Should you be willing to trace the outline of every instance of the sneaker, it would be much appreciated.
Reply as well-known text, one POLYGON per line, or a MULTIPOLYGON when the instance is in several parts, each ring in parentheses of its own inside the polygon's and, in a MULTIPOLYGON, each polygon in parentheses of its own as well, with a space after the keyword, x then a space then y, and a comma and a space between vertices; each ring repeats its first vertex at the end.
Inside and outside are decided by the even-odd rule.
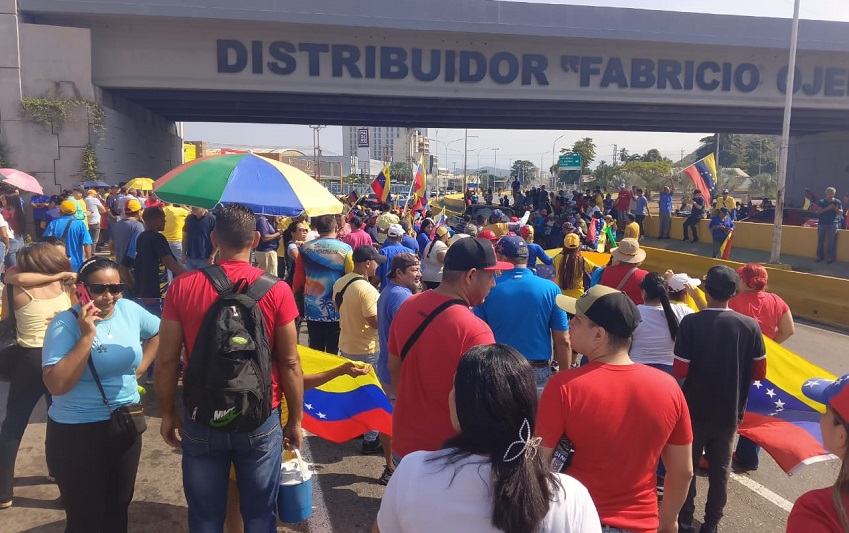
POLYGON ((383 454, 384 450, 379 440, 369 441, 364 440, 362 444, 361 453, 364 455, 374 455, 383 454))
POLYGON ((386 465, 382 474, 378 480, 379 485, 387 486, 394 472, 386 465))
POLYGON ((707 524, 703 524, 699 530, 699 533, 718 533, 718 526, 714 524, 712 525, 707 524))
POLYGON ((12 500, 7 500, 9 501, 1 502, 0 503, 0 510, 10 508, 12 505, 12 500))

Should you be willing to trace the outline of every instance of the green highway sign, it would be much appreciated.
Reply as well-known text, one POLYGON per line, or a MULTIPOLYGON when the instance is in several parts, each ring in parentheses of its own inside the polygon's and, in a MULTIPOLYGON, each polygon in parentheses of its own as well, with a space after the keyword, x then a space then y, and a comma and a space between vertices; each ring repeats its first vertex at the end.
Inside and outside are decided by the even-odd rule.
POLYGON ((563 154, 559 156, 558 163, 559 170, 580 170, 582 167, 582 159, 580 154, 563 154))

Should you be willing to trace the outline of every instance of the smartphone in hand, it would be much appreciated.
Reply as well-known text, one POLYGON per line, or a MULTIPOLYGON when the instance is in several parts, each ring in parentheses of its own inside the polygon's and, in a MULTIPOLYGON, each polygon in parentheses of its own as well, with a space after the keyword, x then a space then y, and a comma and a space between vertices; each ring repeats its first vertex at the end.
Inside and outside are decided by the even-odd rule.
POLYGON ((81 307, 86 305, 93 301, 87 289, 83 284, 78 284, 76 291, 76 296, 81 307))

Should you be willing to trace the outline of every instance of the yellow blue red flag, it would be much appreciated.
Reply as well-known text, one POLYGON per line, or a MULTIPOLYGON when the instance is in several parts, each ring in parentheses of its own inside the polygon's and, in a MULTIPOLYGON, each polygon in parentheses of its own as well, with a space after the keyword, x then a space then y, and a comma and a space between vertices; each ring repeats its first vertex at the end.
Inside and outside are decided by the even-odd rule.
POLYGON ((715 159, 714 154, 711 154, 686 168, 682 172, 689 177, 693 184, 702 194, 706 202, 706 206, 710 206, 715 193, 717 174, 715 159))
POLYGON ((415 169, 414 180, 414 193, 417 198, 426 198, 426 177, 423 162, 423 156, 421 156, 415 169))
MULTIPOLYGON (((335 442, 344 442, 357 437, 370 430, 377 430, 388 435, 392 434, 392 408, 373 370, 366 375, 354 377, 347 375, 339 376, 317 387, 304 392, 303 428, 320 437, 335 442)), ((318 374, 338 367, 349 360, 342 357, 315 350, 299 345, 298 350, 304 375, 318 374)))
POLYGON ((391 179, 390 166, 387 164, 371 183, 371 187, 382 202, 387 202, 390 193, 391 185, 391 179))

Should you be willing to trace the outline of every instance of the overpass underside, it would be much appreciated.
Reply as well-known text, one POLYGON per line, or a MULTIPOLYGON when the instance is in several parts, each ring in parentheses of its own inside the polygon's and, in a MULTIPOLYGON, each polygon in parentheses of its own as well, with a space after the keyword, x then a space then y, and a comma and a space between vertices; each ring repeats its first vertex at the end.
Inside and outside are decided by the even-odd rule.
MULTIPOLYGON (((779 108, 679 105, 636 103, 501 99, 435 98, 265 92, 135 89, 110 89, 115 93, 172 121, 205 122, 307 124, 455 128, 602 130, 661 132, 704 132, 780 134, 784 110, 779 108)), ((792 134, 799 135, 849 129, 849 110, 796 109, 793 114, 792 134)))

